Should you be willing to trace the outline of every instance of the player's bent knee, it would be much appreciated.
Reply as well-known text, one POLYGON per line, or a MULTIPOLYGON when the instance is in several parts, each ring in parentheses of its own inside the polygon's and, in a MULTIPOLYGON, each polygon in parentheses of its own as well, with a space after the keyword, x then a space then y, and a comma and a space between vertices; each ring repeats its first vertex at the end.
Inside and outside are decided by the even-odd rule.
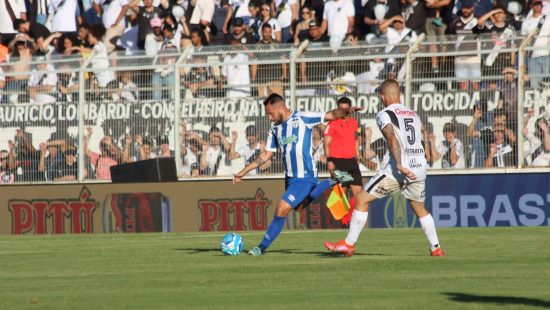
POLYGON ((286 201, 282 200, 277 204, 276 215, 280 217, 285 217, 292 209, 292 208, 286 201))

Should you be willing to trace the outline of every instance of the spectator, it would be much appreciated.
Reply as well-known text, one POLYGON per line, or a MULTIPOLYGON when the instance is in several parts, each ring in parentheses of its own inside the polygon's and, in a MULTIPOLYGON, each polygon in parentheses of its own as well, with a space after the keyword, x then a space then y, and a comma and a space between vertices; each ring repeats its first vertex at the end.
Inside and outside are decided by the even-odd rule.
POLYGON ((253 35, 257 42, 260 38, 259 37, 260 25, 261 21, 260 14, 260 6, 255 2, 257 1, 250 1, 248 7, 250 17, 249 21, 247 25, 247 31, 253 35))
MULTIPOLYGON (((503 48, 513 43, 508 40, 514 35, 515 31, 512 24, 507 21, 505 8, 498 7, 497 8, 480 17, 478 21, 478 28, 481 32, 492 33, 493 41, 488 44, 491 44, 481 47, 486 49, 491 48, 503 48)), ((485 57, 482 72, 483 76, 491 76, 500 75, 503 69, 507 67, 513 67, 515 63, 515 52, 499 52, 496 50, 485 57)), ((493 85, 490 85, 491 89, 496 87, 496 82, 489 82, 493 85)))
MULTIPOLYGON (((446 52, 445 45, 446 41, 445 32, 447 28, 446 24, 444 24, 439 16, 439 12, 446 8, 450 4, 451 0, 426 0, 426 6, 428 9, 426 21, 425 25, 426 31, 426 35, 433 38, 439 42, 441 47, 441 52, 446 52)), ((434 74, 439 74, 439 68, 440 60, 438 56, 432 56, 431 59, 432 70, 434 74)), ((432 43, 429 47, 431 53, 438 53, 439 51, 438 45, 432 43)))
POLYGON ((492 137, 489 143, 488 155, 485 161, 485 167, 488 168, 496 167, 500 168, 507 167, 512 167, 516 166, 517 159, 515 153, 515 143, 510 142, 509 140, 505 139, 505 129, 499 126, 498 126, 492 130, 492 137))
POLYGON ((124 71, 120 73, 120 81, 122 85, 122 91, 120 95, 121 99, 127 102, 136 102, 139 98, 139 94, 137 85, 133 82, 132 73, 131 71, 124 71))
POLYGON ((159 136, 157 140, 158 152, 157 157, 160 158, 171 157, 175 157, 175 153, 170 148, 170 144, 168 136, 164 135, 163 136, 159 136))
POLYGON ((512 127, 508 116, 506 110, 502 108, 499 108, 494 111, 493 125, 493 129, 501 129, 503 130, 505 139, 515 145, 517 138, 515 132, 510 129, 512 127))
POLYGON ((45 143, 40 143, 40 161, 38 171, 45 174, 46 181, 54 181, 59 175, 60 170, 65 160, 61 149, 65 148, 65 140, 58 140, 50 139, 45 143))
POLYGON ((231 170, 230 170, 227 152, 230 148, 230 144, 220 130, 216 127, 212 127, 209 133, 209 144, 202 144, 202 155, 200 159, 200 166, 201 174, 215 176, 226 176, 231 174, 231 170))
POLYGON ((526 36, 530 34, 534 30, 540 27, 544 22, 545 17, 542 13, 543 3, 542 5, 542 0, 534 0, 531 4, 531 9, 530 14, 528 14, 522 22, 521 29, 521 35, 526 36))
POLYGON ((159 51, 164 41, 164 37, 162 27, 162 21, 159 17, 151 19, 150 24, 152 32, 146 35, 145 42, 145 52, 148 57, 155 57, 159 51))
POLYGON ((261 4, 260 13, 260 22, 258 30, 258 35, 261 41, 262 37, 262 28, 263 24, 269 24, 272 29, 272 39, 277 40, 275 41, 281 42, 282 36, 281 31, 281 27, 277 19, 272 18, 271 11, 271 7, 268 3, 261 4))
POLYGON ((207 45, 207 43, 204 39, 202 35, 200 30, 194 29, 196 30, 191 30, 190 36, 191 38, 191 42, 193 46, 194 50, 194 52, 199 52, 202 50, 203 46, 207 45))
MULTIPOLYGON (((539 24, 540 28, 538 35, 533 44, 536 49, 532 51, 530 57, 527 57, 529 79, 531 88, 537 88, 541 87, 542 78, 550 74, 550 50, 546 47, 550 45, 550 16, 545 15, 542 25, 539 24)), ((545 3, 550 10, 550 4, 547 0, 545 3)), ((533 5, 533 11, 537 5, 533 5)))
MULTIPOLYGON (((320 46, 324 44, 322 43, 328 42, 328 37, 322 30, 318 22, 315 19, 310 22, 309 27, 309 34, 307 39, 310 41, 309 46, 313 47, 316 46, 320 46)), ((307 82, 308 79, 317 78, 323 75, 318 72, 318 68, 311 64, 308 67, 307 62, 300 62, 300 76, 302 82, 307 82)))
MULTIPOLYGON (((461 15, 454 20, 450 27, 450 33, 453 34, 458 35, 455 44, 457 51, 477 51, 476 35, 478 22, 477 18, 473 16, 474 0, 461 0, 461 15), (474 42, 461 43, 464 40, 474 42)), ((458 80, 460 90, 468 90, 470 82, 472 90, 479 90, 479 84, 481 76, 481 57, 476 53, 471 55, 457 56, 455 58, 455 75, 458 80)))
POLYGON ((32 136, 20 129, 17 129, 14 143, 10 143, 10 156, 15 158, 14 166, 15 167, 16 174, 15 178, 16 182, 37 182, 44 181, 45 179, 44 173, 39 172, 40 152, 35 149, 32 144, 32 136))
POLYGON ((312 133, 312 156, 316 167, 318 172, 327 172, 327 157, 324 150, 323 143, 323 134, 324 128, 320 125, 318 125, 313 128, 312 133))
POLYGON ((13 40, 17 33, 17 30, 15 26, 15 23, 17 19, 27 20, 27 13, 26 9, 25 2, 21 0, 5 0, 0 2, 0 32, 2 39, 1 43, 6 45, 13 40))
POLYGON ((234 39, 230 41, 232 50, 224 58, 221 72, 227 83, 226 96, 230 98, 239 97, 249 97, 251 92, 250 85, 250 73, 248 65, 249 61, 249 56, 242 51, 240 42, 234 39))
POLYGON ((244 21, 244 20, 239 17, 237 17, 233 19, 232 25, 233 25, 232 29, 232 33, 227 35, 226 40, 226 44, 230 44, 228 43, 233 39, 238 40, 241 44, 245 45, 249 44, 253 44, 257 41, 252 34, 246 31, 246 27, 244 21))
POLYGON ((134 0, 129 4, 129 8, 138 16, 136 21, 138 29, 138 46, 141 50, 145 48, 145 42, 147 35, 153 32, 153 28, 151 26, 151 20, 155 18, 160 18, 162 13, 161 9, 153 6, 153 0, 143 0, 143 7, 137 6, 142 0, 134 0))
POLYGON ((76 147, 72 146, 67 146, 64 152, 64 162, 59 163, 58 169, 58 173, 54 180, 55 181, 74 181, 78 180, 78 168, 77 155, 77 151, 76 147))
POLYGON ((133 155, 131 149, 133 144, 131 136, 127 134, 125 137, 125 142, 123 152, 123 162, 134 162, 144 160, 152 159, 157 157, 153 150, 154 145, 152 140, 148 137, 143 137, 139 134, 134 136, 135 147, 134 151, 137 153, 133 155))
POLYGON ((35 41, 35 42, 40 48, 43 44, 44 40, 50 36, 50 31, 44 25, 34 22, 26 21, 21 19, 17 19, 15 23, 16 29, 20 32, 18 33, 26 34, 35 41))
POLYGON ((499 101, 499 107, 505 110, 508 122, 507 126, 511 128, 516 133, 518 124, 517 117, 518 102, 517 75, 517 71, 512 68, 508 67, 503 70, 504 80, 500 82, 499 88, 501 91, 501 98, 499 101))
MULTIPOLYGON (((245 165, 255 160, 265 149, 266 144, 264 140, 259 140, 256 127, 255 125, 249 125, 245 130, 247 144, 240 147, 237 151, 235 150, 238 137, 237 131, 232 131, 232 139, 230 147, 229 156, 229 160, 234 160, 240 158, 244 158, 245 162, 245 165)), ((250 172, 251 175, 259 174, 265 172, 270 168, 271 163, 270 159, 260 166, 253 171, 250 172)))
MULTIPOLYGON (((252 78, 258 85, 258 95, 261 97, 266 97, 272 93, 283 95, 283 87, 282 82, 288 78, 288 67, 284 62, 282 65, 276 64, 261 64, 256 66, 252 66, 252 78)), ((264 51, 270 49, 275 50, 273 44, 278 43, 273 40, 271 35, 272 29, 267 23, 262 26, 262 38, 259 43, 259 48, 264 51)))
POLYGON ((205 65, 205 60, 203 56, 194 56, 190 63, 197 64, 197 66, 192 66, 188 73, 183 77, 182 84, 191 92, 194 97, 210 97, 210 93, 215 85, 215 79, 210 66, 205 65))
POLYGON ((6 150, 1 150, 0 153, 0 184, 6 184, 13 183, 15 179, 15 174, 12 167, 13 165, 13 157, 10 157, 10 153, 6 150))
POLYGON ((425 33, 425 24, 427 16, 428 9, 424 1, 416 0, 405 0, 406 4, 402 8, 402 14, 404 18, 406 27, 414 31, 419 35, 425 33))
POLYGON ((298 45, 309 37, 309 26, 310 22, 314 19, 313 12, 310 7, 301 7, 300 18, 298 22, 294 31, 294 45, 298 45))
POLYGON ((109 84, 116 83, 114 71, 108 70, 110 66, 107 50, 101 39, 103 38, 105 31, 104 25, 96 24, 91 26, 90 32, 87 36, 87 40, 92 49, 81 47, 73 47, 73 50, 77 50, 83 53, 95 52, 91 62, 92 71, 94 75, 94 80, 97 86, 101 89, 107 88, 109 84))
POLYGON ((200 170, 199 163, 201 159, 202 151, 202 146, 205 142, 197 133, 186 130, 186 124, 182 124, 181 129, 182 144, 181 147, 181 156, 183 160, 183 172, 184 176, 197 176, 200 174, 200 170))
POLYGON ((56 102, 56 88, 58 81, 57 73, 52 65, 45 62, 45 57, 39 57, 38 60, 37 69, 33 69, 28 84, 28 89, 31 103, 43 104, 56 102))
MULTIPOLYGON (((240 17, 244 25, 247 25, 251 18, 249 10, 249 4, 250 0, 222 0, 222 7, 226 7, 226 15, 222 31, 227 36, 230 32, 230 25, 236 19, 240 17)), ((233 27, 235 26, 233 23, 233 27)))
POLYGON ((298 4, 297 0, 271 0, 272 11, 276 17, 280 27, 281 27, 281 38, 277 40, 283 43, 287 43, 291 42, 292 37, 291 29, 291 25, 297 20, 298 16, 298 4))
POLYGON ((51 0, 48 8, 49 14, 46 22, 46 26, 51 23, 51 27, 47 27, 53 32, 59 32, 66 33, 70 32, 77 33, 77 19, 79 24, 83 21, 78 13, 78 1, 58 0, 51 0))
POLYGON ((550 166, 550 132, 548 122, 544 117, 540 117, 535 124, 535 133, 528 133, 527 127, 525 127, 524 132, 526 139, 524 143, 524 153, 528 155, 525 157, 526 165, 538 167, 546 167, 550 166))
POLYGON ((22 37, 17 37, 14 43, 15 47, 10 56, 11 72, 21 72, 24 74, 19 74, 12 76, 10 80, 6 84, 6 91, 10 93, 10 98, 8 99, 12 102, 18 102, 20 93, 22 92, 26 92, 29 78, 30 77, 27 72, 31 72, 31 64, 34 51, 30 49, 32 46, 31 42, 22 37))
POLYGON ((48 15, 48 9, 51 0, 44 0, 38 1, 32 1, 33 11, 36 15, 36 22, 42 25, 45 25, 48 15))
POLYGON ((379 25, 388 19, 400 13, 399 4, 399 0, 368 0, 363 10, 363 14, 364 18, 363 22, 367 27, 367 31, 372 35, 376 37, 380 35, 379 29, 379 25))
POLYGON ((81 53, 78 51, 73 49, 73 47, 79 47, 79 42, 77 36, 73 33, 67 33, 63 34, 58 32, 52 34, 48 37, 42 42, 42 46, 40 46, 40 50, 47 55, 50 59, 56 56, 66 56, 81 53))
POLYGON ((484 100, 474 107, 474 112, 472 121, 467 130, 467 135, 471 140, 473 154, 472 167, 475 168, 479 168, 484 167, 484 163, 487 156, 487 152, 485 142, 491 134, 490 129, 493 121, 492 114, 488 112, 487 102, 484 100))
POLYGON ((215 9, 215 4, 214 0, 201 0, 196 2, 190 22, 191 29, 198 29, 202 31, 202 34, 206 42, 211 42, 211 38, 216 35, 217 30, 212 22, 213 17, 215 9))
MULTIPOLYGON (((399 53, 403 53, 402 48, 403 43, 412 43, 417 40, 417 36, 415 32, 404 26, 404 19, 400 14, 386 20, 380 25, 380 32, 386 35, 388 43, 384 53, 391 54, 395 54, 395 49, 399 53)), ((392 75, 388 76, 388 77, 396 79, 403 79, 404 77, 406 67, 403 62, 403 58, 391 58, 387 60, 385 72, 392 75)))
POLYGON ((325 2, 327 1, 323 0, 301 0, 301 4, 300 7, 307 7, 311 8, 312 12, 312 17, 320 24, 322 23, 322 19, 324 11, 325 2))
POLYGON ((339 48, 346 37, 346 36, 352 32, 355 24, 355 10, 351 0, 333 0, 325 5, 323 16, 323 20, 321 28, 324 33, 326 30, 330 40, 330 44, 332 48, 339 48))
POLYGON ((78 93, 79 87, 78 74, 70 65, 66 63, 60 66, 58 76, 58 82, 57 87, 59 91, 57 98, 62 102, 78 102, 78 93))
POLYGON ((432 168, 434 163, 435 154, 437 153, 435 142, 435 136, 433 132, 433 125, 427 121, 422 120, 422 125, 423 125, 421 130, 424 144, 425 152, 428 168, 432 168))
POLYGON ((309 34, 307 38, 310 42, 310 44, 317 45, 320 43, 327 42, 329 41, 328 37, 324 31, 322 29, 318 21, 312 20, 309 24, 309 34))
MULTIPOLYGON (((100 180, 111 180, 110 167, 122 163, 122 153, 118 147, 119 146, 114 145, 110 136, 105 136, 101 139, 99 149, 100 147, 100 154, 94 152, 89 149, 89 142, 93 133, 92 128, 88 128, 87 133, 84 137, 84 145, 85 153, 89 160, 93 168, 96 178, 100 180)), ((89 175, 87 176, 91 177, 93 176, 89 175)))
POLYGON ((456 127, 454 123, 446 123, 443 128, 444 140, 440 142, 437 146, 437 151, 432 153, 434 163, 441 158, 441 165, 443 169, 453 168, 454 169, 461 169, 465 168, 464 147, 462 143, 457 137, 456 127))
POLYGON ((128 0, 93 0, 93 8, 97 15, 101 16, 103 25, 107 29, 103 41, 108 53, 110 53, 114 51, 116 47, 112 42, 113 38, 121 36, 126 28, 126 14, 129 8, 128 0))

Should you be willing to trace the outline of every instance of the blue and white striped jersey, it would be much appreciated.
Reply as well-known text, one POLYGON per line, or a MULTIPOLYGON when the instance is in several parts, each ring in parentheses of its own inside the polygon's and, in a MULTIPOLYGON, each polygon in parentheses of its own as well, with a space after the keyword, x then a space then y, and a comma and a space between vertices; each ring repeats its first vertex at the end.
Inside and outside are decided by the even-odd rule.
POLYGON ((294 111, 290 118, 280 124, 273 126, 268 135, 266 149, 268 151, 275 152, 279 147, 283 157, 283 161, 285 168, 286 177, 301 178, 317 177, 317 170, 312 153, 312 130, 315 125, 324 122, 324 112, 304 112, 294 111))

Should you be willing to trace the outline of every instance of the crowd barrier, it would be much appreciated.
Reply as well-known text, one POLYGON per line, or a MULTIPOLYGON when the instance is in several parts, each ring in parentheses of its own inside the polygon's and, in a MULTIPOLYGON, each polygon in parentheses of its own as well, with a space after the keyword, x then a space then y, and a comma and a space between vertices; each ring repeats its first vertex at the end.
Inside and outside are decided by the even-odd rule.
MULTIPOLYGON (((350 97, 354 105, 363 108, 355 114, 361 125, 361 168, 365 175, 373 173, 366 161, 373 161, 378 168, 387 158, 381 134, 376 126, 375 116, 382 106, 376 89, 385 78, 395 78, 403 85, 403 101, 423 118, 426 148, 431 155, 446 147, 444 130, 451 124, 464 152, 463 163, 453 168, 456 173, 500 173, 504 171, 529 172, 550 166, 550 147, 545 149, 544 123, 548 124, 550 95, 550 62, 548 54, 548 37, 530 36, 449 36, 444 40, 422 36, 394 44, 370 42, 347 43, 336 49, 327 43, 303 42, 300 46, 284 45, 207 46, 197 50, 190 47, 181 53, 156 55, 115 53, 104 59, 93 54, 69 58, 33 59, 32 63, 14 61, 0 65, 6 82, 0 90, 0 159, 5 156, 11 170, 2 162, 1 177, 2 183, 20 183, 109 181, 109 174, 101 166, 161 156, 176 158, 179 178, 183 180, 204 177, 226 178, 238 171, 263 148, 270 124, 263 109, 262 101, 268 93, 276 92, 284 95, 290 107, 303 111, 326 111, 336 107, 336 100, 342 96, 350 97), (487 164, 491 145, 497 132, 504 132, 504 161, 495 160, 495 165, 487 164), (503 124, 496 124, 501 111, 505 111, 503 124), (68 161, 76 161, 78 169, 72 167, 68 161), (49 155, 63 152, 71 156, 49 155)), ((326 172, 321 144, 323 127, 319 126, 313 137, 314 153, 321 174, 326 172)), ((278 155, 270 163, 252 174, 282 177, 283 167, 278 155)), ((429 160, 431 174, 446 173, 448 161, 443 154, 439 160, 429 160)))

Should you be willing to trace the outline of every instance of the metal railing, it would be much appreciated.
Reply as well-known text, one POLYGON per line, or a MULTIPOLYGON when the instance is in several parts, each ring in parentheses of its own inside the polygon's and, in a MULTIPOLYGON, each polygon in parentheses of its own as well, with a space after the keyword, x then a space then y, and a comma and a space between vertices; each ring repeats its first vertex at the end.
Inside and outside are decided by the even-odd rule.
MULTIPOLYGON (((338 96, 349 96, 354 104, 363 108, 356 115, 361 125, 362 171, 371 174, 368 161, 375 160, 378 166, 385 160, 382 136, 376 128, 375 117, 381 106, 376 89, 385 78, 395 78, 404 86, 403 101, 423 117, 426 147, 433 174, 453 167, 457 173, 502 172, 502 168, 529 171, 528 167, 549 167, 550 151, 545 149, 546 125, 549 121, 550 73, 547 37, 532 36, 482 37, 449 36, 443 43, 420 35, 415 41, 394 44, 350 43, 333 50, 328 43, 303 42, 300 46, 280 45, 209 46, 196 51, 192 46, 180 53, 157 54, 153 57, 143 54, 112 54, 107 58, 92 54, 70 58, 33 59, 31 63, 14 59, 8 64, 0 64, 0 139, 0 158, 8 157, 0 166, 3 183, 17 182, 86 181, 110 179, 109 165, 162 156, 176 157, 179 178, 185 179, 198 176, 227 177, 238 171, 264 147, 266 134, 271 126, 263 109, 262 101, 269 93, 276 92, 284 96, 291 108, 306 111, 325 111, 335 108, 338 96), (454 165, 449 162, 448 151, 456 139, 462 161, 454 165), (502 130, 504 138, 497 136, 502 130)), ((318 126, 313 137, 314 153, 321 174, 326 171, 321 147, 323 126, 318 126)), ((278 153, 271 162, 255 171, 256 175, 282 176, 282 163, 278 153)))

